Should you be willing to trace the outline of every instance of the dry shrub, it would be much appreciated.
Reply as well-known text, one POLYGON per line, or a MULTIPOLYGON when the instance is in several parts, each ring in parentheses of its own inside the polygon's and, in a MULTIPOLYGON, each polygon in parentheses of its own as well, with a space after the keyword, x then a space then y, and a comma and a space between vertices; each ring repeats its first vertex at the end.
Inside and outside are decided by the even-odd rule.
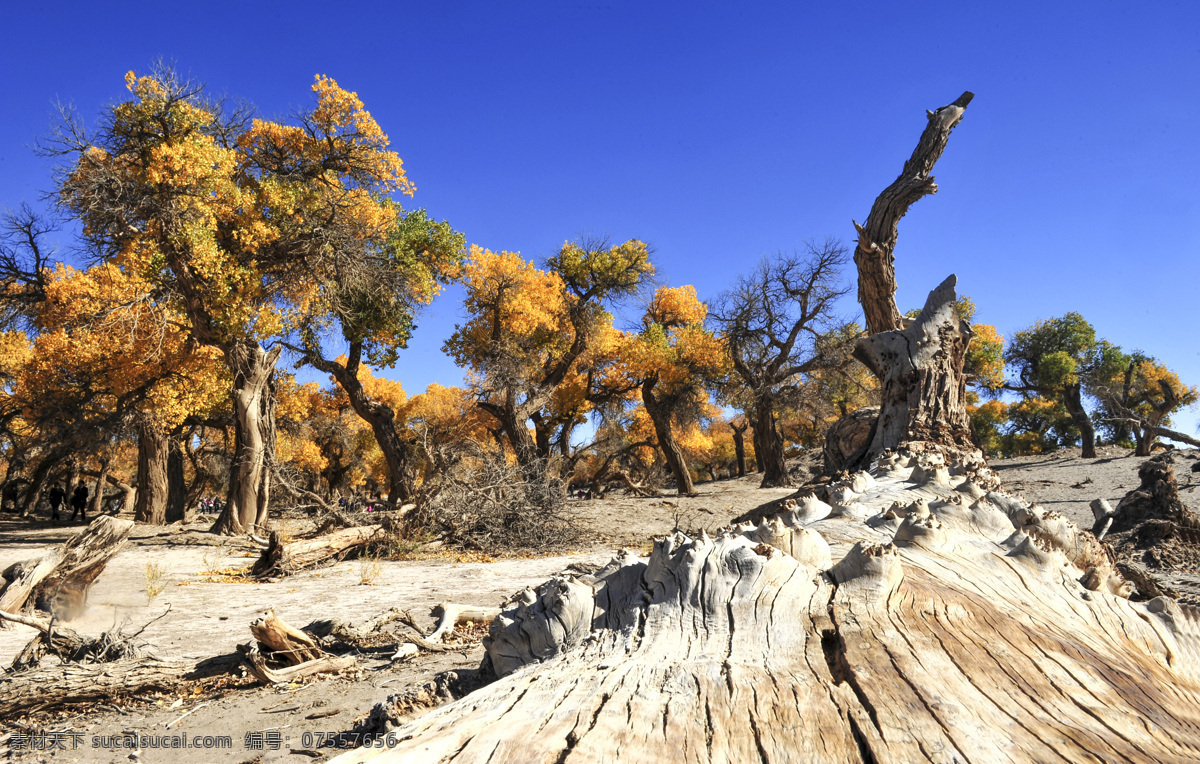
POLYGON ((567 547, 577 540, 577 532, 566 516, 566 489, 564 483, 545 469, 523 470, 499 453, 471 443, 448 464, 420 504, 420 511, 431 527, 451 541, 489 553, 528 551, 541 553, 567 547))

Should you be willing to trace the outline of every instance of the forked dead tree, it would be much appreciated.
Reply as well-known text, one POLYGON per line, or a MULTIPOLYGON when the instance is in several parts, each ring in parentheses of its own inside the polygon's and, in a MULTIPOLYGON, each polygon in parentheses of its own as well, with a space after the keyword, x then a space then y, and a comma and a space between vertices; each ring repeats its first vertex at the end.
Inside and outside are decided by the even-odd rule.
MULTIPOLYGON (((1129 586, 1095 537, 1058 515, 999 491, 996 478, 961 437, 961 354, 969 338, 954 307, 952 279, 932 293, 922 313, 907 329, 885 310, 867 317, 875 333, 861 347, 885 382, 884 415, 872 441, 878 452, 869 471, 856 472, 828 488, 827 501, 808 494, 760 524, 731 527, 714 539, 677 534, 657 541, 648 559, 624 552, 593 576, 560 576, 516 596, 492 624, 486 659, 500 679, 395 730, 396 748, 346 753, 339 762, 472 762, 583 761, 800 762, 1200 761, 1200 617, 1166 597, 1132 603, 1129 586)), ((891 245, 870 218, 859 247, 884 256, 867 275, 869 303, 886 309, 896 222, 908 204, 934 188, 928 173, 970 96, 930 114, 930 125, 900 179, 890 189, 891 245)))

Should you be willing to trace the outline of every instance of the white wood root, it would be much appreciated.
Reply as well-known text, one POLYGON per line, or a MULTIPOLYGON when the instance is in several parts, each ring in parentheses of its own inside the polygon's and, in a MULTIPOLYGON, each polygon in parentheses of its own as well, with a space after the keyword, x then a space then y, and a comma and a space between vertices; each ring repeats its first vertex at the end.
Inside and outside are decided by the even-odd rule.
POLYGON ((399 728, 396 748, 348 752, 338 762, 523 762, 538 761, 827 762, 1200 761, 1200 618, 1165 597, 1136 604, 1100 544, 1060 516, 998 491, 986 468, 945 463, 939 453, 884 452, 871 474, 854 474, 832 489, 834 505, 799 504, 762 524, 738 526, 714 538, 677 535, 657 541, 648 559, 624 551, 593 576, 560 576, 516 596, 493 623, 486 658, 502 678, 399 728), (830 549, 830 558, 820 555, 813 533, 830 549))

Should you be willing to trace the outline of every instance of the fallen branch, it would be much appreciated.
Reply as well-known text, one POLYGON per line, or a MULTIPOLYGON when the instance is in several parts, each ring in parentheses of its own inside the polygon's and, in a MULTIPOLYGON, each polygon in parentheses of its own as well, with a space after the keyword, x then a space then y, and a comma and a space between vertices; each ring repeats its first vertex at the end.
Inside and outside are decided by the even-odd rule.
POLYGON ((253 567, 252 574, 259 577, 285 576, 315 566, 331 559, 341 559, 351 552, 360 549, 370 543, 382 529, 381 524, 347 528, 316 538, 285 543, 279 531, 272 531, 267 547, 253 567))
POLYGON ((12 614, 0 611, 0 620, 22 624, 38 630, 39 634, 27 643, 12 663, 11 670, 18 671, 37 666, 41 657, 48 651, 56 655, 65 663, 93 662, 98 663, 115 661, 137 657, 140 652, 140 646, 134 643, 134 639, 142 634, 149 626, 167 615, 171 609, 169 605, 165 612, 150 620, 135 632, 127 634, 117 627, 93 639, 50 621, 31 615, 12 614))
POLYGON ((239 645, 238 649, 242 654, 252 674, 265 683, 270 684, 284 684, 306 676, 321 673, 333 673, 357 667, 357 662, 353 656, 325 656, 280 669, 272 669, 268 667, 264 658, 255 645, 239 645))
POLYGON ((0 685, 0 717, 12 719, 28 713, 101 702, 111 703, 115 697, 138 695, 153 691, 170 691, 187 683, 231 672, 243 662, 240 655, 232 654, 203 660, 199 662, 165 661, 150 658, 103 664, 72 664, 43 668, 36 668, 6 675, 0 685))
POLYGON ((314 639, 307 634, 293 627, 278 616, 273 609, 269 609, 262 617, 252 621, 249 629, 259 643, 291 664, 295 665, 320 658, 324 655, 314 639))
POLYGON ((483 607, 450 603, 441 603, 433 608, 433 616, 439 620, 434 632, 428 635, 427 639, 432 642, 437 642, 441 640, 459 624, 472 623, 491 623, 502 611, 497 607, 483 607))

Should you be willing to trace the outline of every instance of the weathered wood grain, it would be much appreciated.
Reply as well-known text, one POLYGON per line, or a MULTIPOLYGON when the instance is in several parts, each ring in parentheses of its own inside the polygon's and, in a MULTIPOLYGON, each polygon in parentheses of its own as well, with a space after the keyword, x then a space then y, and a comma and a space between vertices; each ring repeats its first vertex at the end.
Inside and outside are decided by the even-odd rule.
POLYGON ((1094 539, 1066 520, 999 491, 979 467, 940 464, 936 454, 886 453, 872 475, 854 474, 830 491, 837 497, 829 512, 797 506, 756 526, 745 524, 712 539, 676 535, 658 541, 648 559, 624 552, 594 576, 563 576, 517 596, 494 622, 486 651, 500 679, 397 730, 396 748, 346 753, 341 762, 688 761, 692 762, 1025 761, 1200 761, 1200 631, 1195 612, 1164 599, 1131 603, 1117 573, 1094 555, 1094 539), (823 571, 819 555, 802 562, 783 550, 816 532, 830 548, 832 566, 823 571))

